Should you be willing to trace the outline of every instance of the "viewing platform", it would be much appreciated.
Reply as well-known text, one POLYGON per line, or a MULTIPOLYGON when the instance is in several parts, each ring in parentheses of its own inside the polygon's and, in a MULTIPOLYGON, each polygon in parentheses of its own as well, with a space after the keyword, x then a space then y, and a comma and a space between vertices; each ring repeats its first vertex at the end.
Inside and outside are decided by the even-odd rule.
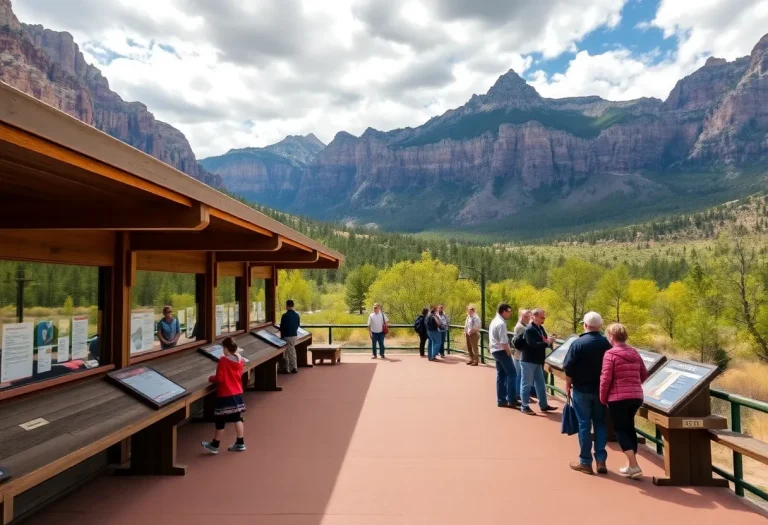
MULTIPOLYGON (((344 354, 340 366, 319 365, 279 379, 283 392, 246 392, 245 453, 223 452, 211 457, 199 445, 213 434, 213 424, 189 423, 179 428, 177 459, 188 466, 187 476, 129 477, 102 475, 30 518, 29 525, 123 525, 140 523, 164 525, 228 524, 301 525, 389 525, 550 523, 646 525, 650 523, 689 523, 699 525, 755 525, 767 523, 764 514, 726 488, 683 488, 654 486, 650 477, 664 474, 663 461, 648 448, 639 455, 645 478, 640 481, 625 480, 616 473, 626 460, 613 442, 609 445, 608 476, 588 476, 571 471, 569 464, 578 454, 577 437, 560 435, 560 412, 533 417, 495 406, 495 370, 489 366, 467 367, 463 358, 452 354, 436 364, 414 355, 389 355, 387 360, 371 360, 369 355, 344 354)), ((227 429, 223 446, 234 440, 233 429, 227 429)))

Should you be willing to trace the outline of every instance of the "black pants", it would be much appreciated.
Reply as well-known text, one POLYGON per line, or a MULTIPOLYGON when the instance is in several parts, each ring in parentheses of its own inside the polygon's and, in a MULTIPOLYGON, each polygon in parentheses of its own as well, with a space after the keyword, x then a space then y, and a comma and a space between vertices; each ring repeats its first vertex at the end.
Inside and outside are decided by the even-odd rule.
POLYGON ((419 333, 419 352, 421 357, 425 356, 425 345, 428 340, 428 337, 426 333, 419 333))
POLYGON ((616 438, 622 450, 627 451, 631 450, 636 453, 638 449, 638 443, 637 434, 635 428, 635 415, 642 404, 643 400, 639 399, 629 399, 613 402, 609 402, 608 406, 616 438))

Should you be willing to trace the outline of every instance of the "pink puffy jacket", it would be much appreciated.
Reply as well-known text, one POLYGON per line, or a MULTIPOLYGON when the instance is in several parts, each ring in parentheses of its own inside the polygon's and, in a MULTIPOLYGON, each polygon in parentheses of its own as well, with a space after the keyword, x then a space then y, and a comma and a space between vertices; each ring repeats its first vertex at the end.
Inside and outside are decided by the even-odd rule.
POLYGON ((634 348, 623 343, 617 343, 612 349, 608 350, 604 356, 600 382, 600 400, 602 404, 629 399, 643 399, 644 395, 642 387, 642 383, 647 379, 648 375, 645 365, 640 355, 634 348))

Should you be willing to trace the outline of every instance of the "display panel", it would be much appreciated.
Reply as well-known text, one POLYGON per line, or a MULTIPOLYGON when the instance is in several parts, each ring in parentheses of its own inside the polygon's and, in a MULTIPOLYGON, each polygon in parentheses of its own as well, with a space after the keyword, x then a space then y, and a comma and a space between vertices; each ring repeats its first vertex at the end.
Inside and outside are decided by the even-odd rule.
MULTIPOLYGON (((222 345, 217 344, 215 345, 209 345, 199 348, 200 352, 213 360, 217 362, 224 356, 224 353, 222 345)), ((249 363, 249 360, 241 355, 245 363, 249 363)), ((238 349, 238 356, 240 353, 240 349, 238 349)))
POLYGON ((184 388, 150 367, 142 365, 138 365, 108 373, 107 377, 157 409, 189 394, 184 388))
POLYGON ((264 329, 256 331, 252 331, 251 334, 277 347, 282 347, 287 345, 286 341, 285 341, 276 335, 264 329))
POLYGON ((12 476, 10 472, 7 468, 0 466, 0 483, 10 480, 12 476))
POLYGON ((545 363, 556 369, 561 370, 563 369, 563 364, 569 350, 574 341, 578 340, 578 335, 572 335, 561 345, 557 348, 546 358, 545 363))
POLYGON ((702 387, 710 382, 717 374, 718 368, 713 365, 692 362, 675 359, 669 360, 643 384, 645 405, 668 414, 672 413, 702 387))
POLYGON ((310 332, 307 331, 300 327, 299 327, 297 331, 298 337, 305 337, 310 335, 310 332))
POLYGON ((644 363, 649 374, 653 374, 666 360, 666 356, 647 350, 637 349, 637 351, 643 360, 644 363))

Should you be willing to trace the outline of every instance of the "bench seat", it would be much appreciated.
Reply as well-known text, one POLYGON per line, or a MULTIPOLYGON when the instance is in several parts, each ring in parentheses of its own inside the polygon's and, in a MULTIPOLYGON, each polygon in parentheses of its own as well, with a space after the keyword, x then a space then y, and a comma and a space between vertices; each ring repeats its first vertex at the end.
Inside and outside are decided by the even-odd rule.
POLYGON ((768 464, 768 444, 751 436, 727 430, 710 430, 711 439, 715 442, 743 455, 753 459, 764 464, 768 464))

